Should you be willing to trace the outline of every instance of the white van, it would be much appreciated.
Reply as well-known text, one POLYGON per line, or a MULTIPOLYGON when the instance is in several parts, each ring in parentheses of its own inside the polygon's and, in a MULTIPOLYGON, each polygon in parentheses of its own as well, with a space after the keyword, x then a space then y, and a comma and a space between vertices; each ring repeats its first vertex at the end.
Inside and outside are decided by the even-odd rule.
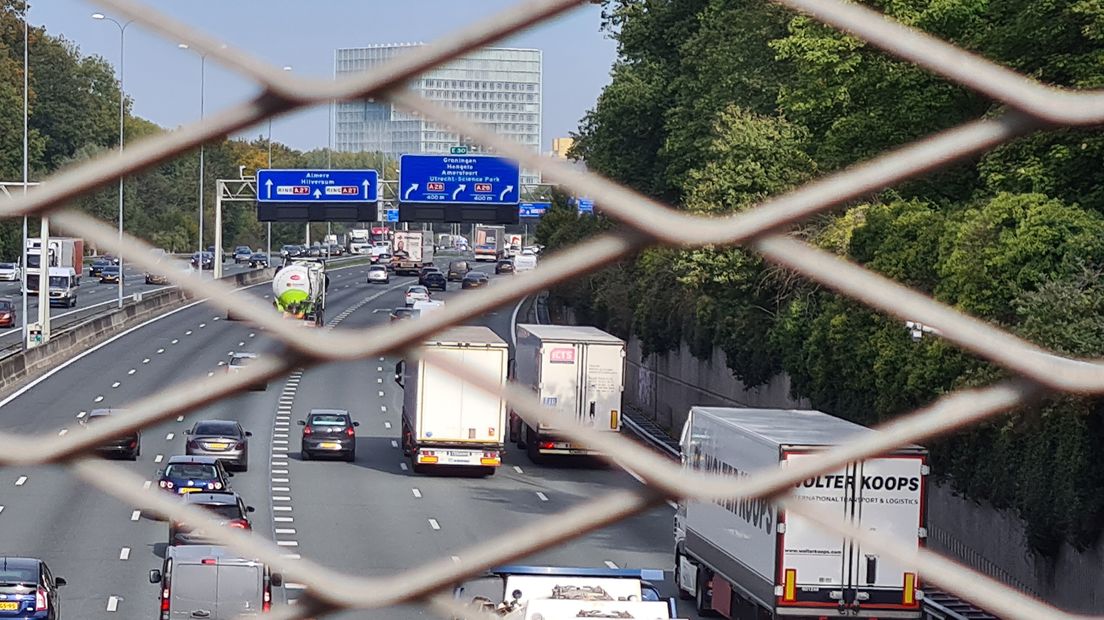
POLYGON ((206 620, 232 620, 236 618, 258 616, 271 610, 271 588, 283 585, 280 574, 271 574, 266 566, 258 561, 241 558, 228 548, 220 546, 198 545, 193 546, 172 546, 167 548, 162 570, 151 570, 149 576, 150 582, 161 586, 159 620, 173 620, 202 618, 206 620))
POLYGON ((49 302, 51 306, 75 307, 77 303, 77 293, 76 288, 80 283, 75 269, 71 267, 49 267, 48 272, 48 284, 49 302))

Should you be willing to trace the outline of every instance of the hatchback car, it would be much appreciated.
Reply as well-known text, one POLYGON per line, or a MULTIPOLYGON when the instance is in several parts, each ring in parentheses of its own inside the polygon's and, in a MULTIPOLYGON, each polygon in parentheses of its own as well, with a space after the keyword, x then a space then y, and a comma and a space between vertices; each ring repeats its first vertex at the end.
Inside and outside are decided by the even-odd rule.
POLYGON ((169 458, 166 462, 164 468, 158 471, 158 486, 162 489, 180 495, 196 492, 221 491, 230 489, 229 479, 231 475, 225 468, 218 458, 207 456, 188 456, 176 455, 169 458))
POLYGON ((15 263, 0 263, 0 281, 21 281, 21 271, 19 266, 15 263))
POLYGON ((100 275, 100 283, 119 283, 124 277, 122 271, 118 265, 109 265, 104 267, 100 275))
POLYGON ((196 422, 192 429, 183 431, 188 438, 186 445, 186 454, 215 457, 240 471, 248 471, 248 440, 252 433, 243 429, 238 422, 227 420, 206 420, 196 422))
POLYGON ((389 314, 390 321, 404 320, 413 318, 418 314, 413 308, 405 307, 399 307, 401 308, 396 308, 389 314))
POLYGON ((385 265, 372 265, 368 267, 367 279, 367 283, 379 282, 380 283, 390 283, 390 274, 385 265))
MULTIPOLYGON (((230 354, 230 359, 226 366, 226 370, 227 374, 236 374, 259 358, 258 354, 246 352, 234 352, 230 354)), ((263 381, 250 386, 249 390, 262 391, 267 390, 267 381, 263 381)), ((235 320, 236 317, 229 320, 235 320)))
POLYGON ((10 298, 0 298, 0 327, 14 327, 15 325, 17 316, 15 303, 10 298))
POLYGON ((0 618, 58 620, 62 617, 60 611, 60 599, 57 588, 67 585, 63 577, 54 577, 45 563, 40 559, 11 556, 0 556, 0 618))
POLYGON ((355 461, 356 438, 355 427, 359 426, 359 422, 352 421, 346 410, 328 409, 312 409, 305 420, 299 420, 298 424, 303 426, 301 438, 301 458, 306 461, 323 454, 328 455, 339 455, 349 462, 355 461))
POLYGON ((427 301, 431 298, 427 288, 418 284, 414 286, 410 286, 406 291, 404 301, 407 306, 412 306, 417 301, 427 301))
POLYGON ((472 271, 465 276, 462 281, 462 289, 480 288, 486 286, 489 282, 489 277, 485 274, 481 272, 472 271))
MULTIPOLYGON (((221 492, 217 493, 200 492, 184 495, 185 504, 201 507, 212 513, 214 518, 219 521, 221 526, 238 529, 252 530, 252 524, 248 515, 256 510, 253 506, 247 506, 240 496, 233 492, 221 492)), ((190 530, 180 523, 172 522, 169 527, 169 545, 183 545, 210 544, 210 540, 204 530, 190 530)))
POLYGON ((92 277, 97 278, 101 276, 104 268, 105 268, 113 264, 109 261, 101 258, 93 261, 89 267, 89 276, 92 277))
MULTIPOLYGON (((119 436, 108 440, 96 448, 97 452, 107 456, 117 456, 132 461, 136 461, 140 455, 141 447, 141 434, 139 430, 135 429, 119 436)), ((90 424, 104 421, 113 415, 123 412, 121 410, 105 408, 91 410, 80 424, 86 427, 90 424)))
POLYGON ((433 271, 424 275, 422 279, 423 285, 428 289, 436 289, 442 291, 447 291, 447 280, 444 274, 439 271, 433 271))
POLYGON ((515 273, 514 265, 512 260, 501 260, 496 263, 495 270, 495 275, 502 274, 511 274, 515 273))
POLYGON ((455 260, 450 262, 447 271, 447 279, 450 281, 461 281, 464 275, 471 271, 471 267, 469 262, 465 260, 455 260))

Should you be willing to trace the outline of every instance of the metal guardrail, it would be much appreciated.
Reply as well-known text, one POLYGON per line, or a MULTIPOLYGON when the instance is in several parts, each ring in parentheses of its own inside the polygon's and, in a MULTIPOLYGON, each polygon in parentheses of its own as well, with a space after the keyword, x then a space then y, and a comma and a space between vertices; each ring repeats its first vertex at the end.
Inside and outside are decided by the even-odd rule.
MULTIPOLYGON (((368 329, 305 333, 223 283, 169 274, 183 289, 226 311, 231 305, 287 345, 288 355, 267 358, 238 374, 189 381, 130 403, 128 413, 87 432, 59 437, 0 434, 0 464, 64 463, 83 480, 120 500, 195 528, 209 529, 216 542, 263 561, 309 589, 299 605, 273 610, 272 620, 315 617, 330 610, 383 607, 417 601, 445 614, 487 617, 456 606, 447 595, 450 585, 489 567, 545 549, 679 497, 702 500, 766 497, 828 529, 915 568, 930 581, 1009 620, 1077 618, 926 550, 911 548, 790 500, 787 492, 799 481, 907 443, 917 443, 969 426, 1025 404, 1047 391, 1104 394, 1104 365, 1045 355, 1037 346, 784 233, 791 225, 877 191, 975 156, 1027 133, 1055 127, 1090 127, 1104 123, 1104 91, 1076 92, 1048 87, 846 0, 775 0, 1004 105, 1005 110, 906 145, 730 216, 714 218, 683 213, 609 181, 537 154, 402 88, 408 80, 451 59, 590 2, 586 0, 527 0, 361 75, 328 81, 294 76, 135 0, 97 0, 100 5, 170 40, 184 43, 261 87, 259 96, 178 130, 154 136, 52 176, 46 184, 4 203, 0 216, 9 218, 50 212, 54 226, 132 259, 146 269, 160 273, 145 244, 128 236, 120 242, 114 227, 63 206, 74 198, 283 113, 336 100, 387 99, 511 158, 571 191, 593 197, 622 228, 585 241, 499 286, 476 291, 421 319, 368 329), (658 243, 681 247, 740 245, 877 310, 938 328, 945 339, 1016 376, 981 388, 956 392, 881 427, 881 432, 827 451, 801 465, 739 479, 688 473, 650 449, 628 440, 557 423, 567 439, 588 445, 639 475, 646 483, 637 489, 613 491, 463 551, 459 564, 446 559, 382 577, 352 576, 309 559, 291 559, 273 543, 214 526, 201 512, 142 488, 142 480, 122 468, 85 455, 103 440, 195 409, 297 368, 400 352, 441 329, 619 260, 646 245, 658 243)), ((495 382, 445 360, 431 357, 431 362, 493 392, 500 391, 530 424, 551 421, 528 390, 495 382)))

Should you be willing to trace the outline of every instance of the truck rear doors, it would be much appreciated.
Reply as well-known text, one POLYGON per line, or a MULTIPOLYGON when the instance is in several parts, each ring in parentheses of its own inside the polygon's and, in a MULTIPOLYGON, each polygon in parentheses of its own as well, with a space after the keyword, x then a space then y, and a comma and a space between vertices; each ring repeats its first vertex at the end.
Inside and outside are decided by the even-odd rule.
POLYGON ((540 392, 543 406, 556 410, 558 416, 573 418, 580 424, 599 430, 619 430, 622 388, 623 358, 622 348, 618 345, 594 343, 546 343, 542 347, 542 365, 540 392))
MULTIPOLYGON (((876 616, 876 610, 920 610, 915 591, 918 586, 915 571, 843 537, 827 532, 795 513, 786 513, 777 576, 781 592, 777 602, 779 607, 828 608, 843 607, 876 616)), ((901 454, 848 465, 845 469, 806 480, 793 491, 796 498, 872 532, 891 537, 901 543, 920 546, 926 469, 922 454, 901 454)), ((810 458, 816 452, 788 451, 782 456, 788 464, 810 458)))
MULTIPOLYGON (((504 408, 501 399, 461 380, 442 369, 428 365, 423 372, 419 387, 422 404, 417 432, 419 441, 502 443, 504 430, 502 420, 504 408)), ((504 351, 497 349, 454 347, 434 348, 434 353, 481 374, 498 377, 504 375, 506 359, 504 351)))
POLYGON ((184 619, 205 618, 209 620, 230 620, 243 616, 260 615, 263 607, 263 566, 257 563, 227 563, 211 560, 204 563, 176 563, 170 582, 171 592, 170 619, 184 619))

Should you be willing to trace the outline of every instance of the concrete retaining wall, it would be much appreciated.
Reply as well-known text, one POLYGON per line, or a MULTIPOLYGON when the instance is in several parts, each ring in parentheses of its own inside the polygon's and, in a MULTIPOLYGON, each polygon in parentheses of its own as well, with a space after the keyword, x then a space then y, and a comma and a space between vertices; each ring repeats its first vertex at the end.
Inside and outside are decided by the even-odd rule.
MULTIPOLYGON (((7 395, 56 365, 134 326, 192 301, 191 297, 177 289, 173 288, 142 295, 141 301, 129 301, 121 308, 89 318, 77 324, 54 333, 46 344, 29 350, 12 353, 0 359, 0 395, 7 395)), ((270 269, 262 269, 229 276, 222 279, 240 286, 246 286, 272 279, 274 271, 270 269)))

